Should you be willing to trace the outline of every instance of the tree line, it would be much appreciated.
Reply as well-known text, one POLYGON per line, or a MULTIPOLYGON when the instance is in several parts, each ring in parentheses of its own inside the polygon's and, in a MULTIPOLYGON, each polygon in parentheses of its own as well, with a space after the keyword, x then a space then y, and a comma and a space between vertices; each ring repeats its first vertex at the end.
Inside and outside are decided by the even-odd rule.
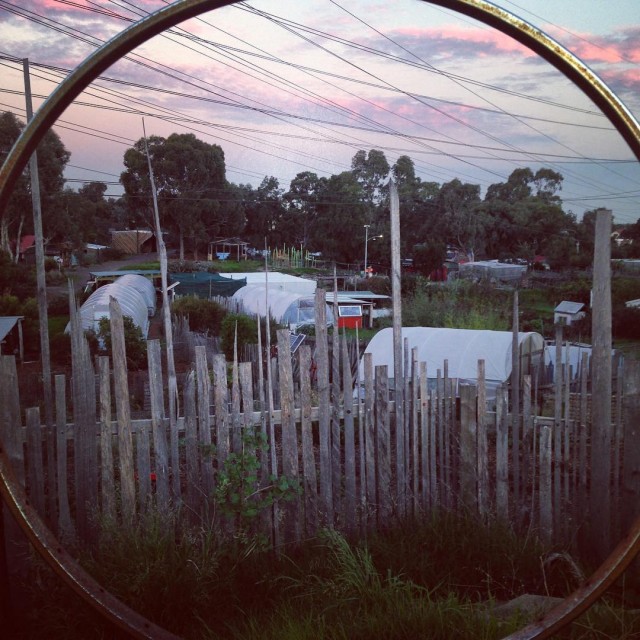
MULTIPOLYGON (((564 176, 550 168, 517 168, 506 181, 490 185, 482 198, 480 186, 456 179, 440 184, 417 177, 413 159, 404 154, 391 166, 380 149, 360 150, 352 157, 350 170, 325 177, 309 171, 299 172, 285 189, 274 176, 265 176, 259 187, 227 181, 224 150, 218 145, 204 142, 191 133, 141 139, 124 153, 124 170, 119 178, 125 194, 118 198, 105 198, 106 184, 88 181, 76 191, 65 185, 63 172, 71 157, 56 132, 49 130, 38 150, 45 238, 52 244, 78 248, 89 242, 110 244, 110 229, 152 227, 153 205, 145 144, 151 161, 163 228, 167 231, 166 241, 178 250, 181 258, 202 255, 213 238, 239 236, 257 248, 287 245, 321 253, 327 259, 353 264, 363 260, 366 224, 370 238, 389 235, 388 179, 393 176, 400 195, 402 257, 412 258, 417 269, 427 273, 442 263, 448 246, 477 259, 527 260, 542 255, 552 267, 585 266, 592 260, 595 211, 586 212, 581 220, 564 209, 560 194, 564 176)), ((0 248, 17 260, 16 238, 31 232, 29 180, 26 171, 16 185, 8 206, 0 214, 0 248)), ((24 125, 12 113, 0 114, 0 157, 5 157, 24 125)), ((614 248, 614 257, 640 257, 640 220, 622 230, 626 237, 637 243, 614 248)), ((389 262, 388 242, 368 242, 369 261, 383 265, 389 262)))

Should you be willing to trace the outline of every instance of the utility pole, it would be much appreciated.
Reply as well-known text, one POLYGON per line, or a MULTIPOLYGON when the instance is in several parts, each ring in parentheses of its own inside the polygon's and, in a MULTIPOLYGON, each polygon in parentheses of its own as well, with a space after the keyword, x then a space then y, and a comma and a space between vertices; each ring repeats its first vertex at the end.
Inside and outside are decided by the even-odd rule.
MULTIPOLYGON (((35 149, 30 159, 30 176, 34 227, 37 285, 37 299, 39 314, 40 341, 43 383, 43 394, 45 414, 45 422, 48 430, 52 428, 53 418, 50 351, 49 342, 45 263, 41 204, 37 156, 35 149)), ((29 61, 25 58, 23 64, 27 121, 31 121, 33 114, 29 67, 29 61)))

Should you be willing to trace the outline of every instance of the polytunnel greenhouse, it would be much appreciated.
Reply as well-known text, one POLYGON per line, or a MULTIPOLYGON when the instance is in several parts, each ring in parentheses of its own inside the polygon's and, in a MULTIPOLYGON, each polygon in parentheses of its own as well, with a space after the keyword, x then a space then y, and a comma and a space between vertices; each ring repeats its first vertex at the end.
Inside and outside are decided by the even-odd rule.
MULTIPOLYGON (((248 314, 265 317, 267 308, 271 317, 279 324, 286 325, 295 331, 298 327, 315 325, 315 296, 311 295, 287 291, 268 289, 264 286, 252 285, 243 287, 233 295, 233 299, 240 303, 244 312, 248 314)), ((330 306, 326 305, 326 314, 328 327, 333 324, 333 312, 330 306)))
POLYGON ((131 317, 135 325, 141 329, 144 338, 148 337, 149 319, 155 314, 156 306, 156 293, 152 282, 144 276, 133 274, 126 274, 114 281, 95 290, 80 307, 79 314, 83 330, 93 330, 97 332, 101 317, 110 318, 109 303, 111 297, 117 300, 120 305, 123 316, 131 317))
MULTIPOLYGON (((426 362, 429 387, 434 388, 439 374, 444 376, 444 362, 447 361, 449 378, 454 380, 456 392, 458 383, 476 383, 478 375, 478 360, 485 360, 485 376, 488 398, 495 397, 496 388, 510 379, 512 370, 512 355, 513 333, 509 331, 475 330, 424 327, 402 327, 402 339, 407 341, 411 360, 411 350, 417 348, 417 362, 426 362)), ((533 332, 519 332, 518 338, 521 375, 542 374, 544 341, 540 334, 533 332)), ((365 354, 371 354, 373 367, 384 365, 388 366, 388 377, 394 378, 393 328, 385 328, 378 332, 366 347, 365 354)), ((364 355, 359 366, 360 379, 364 378, 364 355)))

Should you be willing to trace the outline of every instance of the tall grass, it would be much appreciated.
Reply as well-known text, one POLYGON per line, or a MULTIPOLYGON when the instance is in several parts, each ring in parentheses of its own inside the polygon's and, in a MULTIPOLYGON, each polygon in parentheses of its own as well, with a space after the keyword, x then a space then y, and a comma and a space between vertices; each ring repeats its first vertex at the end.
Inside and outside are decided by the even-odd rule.
MULTIPOLYGON (((181 525, 180 513, 151 514, 132 530, 104 522, 99 544, 81 560, 102 585, 145 616, 188 640, 257 639, 333 640, 396 639, 418 637, 444 639, 495 640, 519 628, 526 622, 526 614, 518 613, 506 620, 492 616, 493 605, 527 593, 563 596, 575 588, 575 568, 561 562, 552 572, 544 561, 553 555, 534 539, 516 536, 508 525, 480 526, 476 519, 441 513, 422 523, 406 521, 398 527, 360 541, 350 541, 336 531, 327 531, 301 548, 281 549, 279 555, 266 550, 249 537, 228 541, 214 530, 181 525)), ((23 638, 110 638, 119 640, 118 633, 104 624, 57 585, 55 578, 36 562, 32 584, 32 615, 23 638)), ((640 638, 640 620, 609 601, 591 610, 567 631, 564 638, 640 638)))
POLYGON ((403 326, 449 327, 463 329, 509 330, 511 323, 512 293, 491 289, 486 285, 460 280, 446 285, 430 285, 424 282, 416 288, 413 297, 403 301, 403 326))

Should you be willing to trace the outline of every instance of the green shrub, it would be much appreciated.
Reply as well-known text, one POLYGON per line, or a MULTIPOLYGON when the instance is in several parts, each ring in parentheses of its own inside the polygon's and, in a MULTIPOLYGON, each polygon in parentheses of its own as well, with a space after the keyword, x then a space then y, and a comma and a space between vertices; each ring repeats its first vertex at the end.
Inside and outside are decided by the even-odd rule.
MULTIPOLYGON (((138 370, 144 368, 146 364, 146 342, 143 337, 141 328, 136 325, 131 317, 125 315, 123 318, 127 364, 128 370, 138 370)), ((107 353, 111 353, 111 328, 109 319, 104 317, 99 320, 99 327, 97 335, 98 343, 103 346, 107 353)))
POLYGON ((172 313, 178 316, 188 318, 189 326, 192 331, 205 333, 208 332, 214 335, 219 335, 221 330, 222 323, 227 313, 223 306, 214 301, 202 299, 195 296, 186 296, 176 300, 172 305, 172 313))
POLYGON ((225 355, 228 360, 232 360, 234 353, 234 346, 237 330, 237 345, 239 351, 245 344, 257 344, 257 325, 256 320, 247 316, 239 314, 229 314, 223 320, 220 332, 221 346, 225 355))

